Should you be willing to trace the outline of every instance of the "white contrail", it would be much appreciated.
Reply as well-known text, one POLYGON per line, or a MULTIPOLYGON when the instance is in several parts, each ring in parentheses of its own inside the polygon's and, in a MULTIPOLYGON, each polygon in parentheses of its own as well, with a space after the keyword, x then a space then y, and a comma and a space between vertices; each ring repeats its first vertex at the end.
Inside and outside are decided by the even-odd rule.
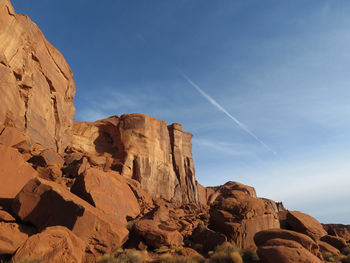
POLYGON ((205 98, 213 105, 219 110, 226 114, 229 118, 233 120, 238 126, 250 135, 261 144, 269 151, 273 153, 275 155, 277 155, 275 151, 274 151, 267 145, 261 140, 252 132, 248 129, 248 127, 233 116, 224 108, 211 97, 206 93, 196 84, 184 73, 180 71, 180 73, 189 83, 192 86, 205 98))

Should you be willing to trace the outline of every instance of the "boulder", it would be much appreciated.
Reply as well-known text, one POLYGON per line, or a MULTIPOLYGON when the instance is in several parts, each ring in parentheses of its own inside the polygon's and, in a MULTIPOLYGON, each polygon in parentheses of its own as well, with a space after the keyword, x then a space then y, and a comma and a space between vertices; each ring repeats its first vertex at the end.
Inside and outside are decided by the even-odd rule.
POLYGON ((191 238, 194 243, 202 245, 204 251, 212 251, 216 248, 215 247, 220 245, 227 241, 227 240, 226 236, 222 234, 209 229, 205 226, 203 225, 199 225, 193 232, 191 238))
POLYGON ((225 235, 229 241, 233 241, 239 248, 247 249, 248 248, 255 248, 254 240, 253 239, 255 234, 260 231, 280 227, 278 214, 272 200, 256 198, 255 190, 253 188, 234 182, 230 182, 218 188, 215 193, 211 195, 211 200, 209 228, 225 235))
POLYGON ((269 240, 264 246, 258 248, 257 253, 262 263, 319 263, 323 262, 318 258, 307 250, 298 243, 294 241, 290 240, 278 239, 269 240))
POLYGON ((326 235, 322 237, 321 240, 322 241, 327 243, 341 251, 346 247, 348 246, 346 242, 343 238, 329 235, 326 235))
POLYGON ((108 253, 120 247, 128 239, 128 232, 124 222, 117 221, 115 217, 109 216, 73 194, 64 187, 55 183, 39 178, 35 178, 28 182, 16 197, 13 203, 13 210, 18 217, 25 222, 30 222, 40 231, 51 226, 65 226, 85 242, 89 247, 90 252, 96 255, 108 253))
POLYGON ((293 241, 298 243, 304 248, 314 255, 320 258, 321 258, 321 255, 317 243, 308 236, 304 234, 293 231, 281 229, 271 229, 269 230, 265 230, 257 233, 254 237, 254 241, 257 246, 260 247, 264 246, 269 240, 279 239, 280 240, 286 240, 293 241))
POLYGON ((0 144, 1 144, 13 147, 16 145, 29 141, 29 140, 26 136, 23 131, 21 131, 14 127, 3 127, 3 129, 0 128, 0 144))
POLYGON ((90 168, 83 174, 77 177, 75 182, 71 188, 71 192, 75 194, 91 204, 92 205, 106 213, 120 220, 132 219, 138 216, 140 212, 140 208, 137 199, 124 178, 116 172, 111 171, 109 172, 104 172, 96 168, 90 168))
POLYGON ((29 180, 37 176, 37 172, 24 160, 19 152, 15 149, 11 147, 0 144, 0 150, 1 154, 0 163, 0 199, 9 199, 14 198, 17 194, 29 180))
POLYGON ((140 220, 133 225, 133 230, 136 235, 144 239, 145 243, 152 248, 159 248, 163 246, 167 246, 174 245, 178 246, 182 245, 183 241, 183 236, 177 231, 177 227, 173 225, 169 225, 169 213, 166 207, 158 207, 146 215, 140 220))
POLYGON ((280 229, 272 229, 259 232, 255 235, 254 240, 258 248, 257 252, 262 263, 294 263, 298 262, 303 263, 321 263, 322 256, 321 256, 318 245, 309 237, 303 234, 292 231, 280 229))
POLYGON ((52 226, 54 227, 49 227, 42 232, 38 234, 32 236, 24 242, 24 243, 16 252, 13 258, 13 262, 21 262, 25 260, 32 259, 40 259, 42 263, 61 262, 82 263, 84 258, 86 244, 78 237, 68 229, 64 227, 60 226, 52 226))
POLYGON ((315 240, 319 240, 322 236, 327 235, 327 233, 322 226, 316 219, 309 215, 298 211, 288 211, 286 220, 287 224, 291 230, 305 234, 309 236, 315 240))
POLYGON ((334 224, 323 224, 324 229, 326 230, 329 235, 338 236, 342 238, 348 242, 350 241, 350 225, 334 224))
POLYGON ((9 0, 1 0, 0 5, 0 92, 3 101, 0 106, 0 122, 7 127, 14 127, 25 134, 32 144, 38 143, 48 148, 53 148, 62 153, 71 140, 71 130, 75 112, 73 101, 75 90, 72 72, 63 57, 45 38, 37 26, 27 16, 16 14, 9 0))
POLYGON ((27 240, 29 236, 35 233, 35 230, 31 227, 26 226, 22 224, 18 224, 13 222, 8 222, 0 221, 0 255, 9 254, 13 255, 12 254, 27 240))
POLYGON ((321 252, 328 252, 334 255, 340 255, 340 251, 336 248, 326 242, 320 240, 316 243, 319 245, 321 252))
POLYGON ((199 203, 199 195, 195 175, 192 154, 191 134, 183 131, 180 124, 173 124, 168 127, 166 122, 151 117, 146 115, 136 114, 128 114, 120 116, 113 116, 109 118, 92 123, 84 122, 74 122, 72 147, 78 151, 85 152, 90 156, 110 156, 112 162, 107 165, 109 158, 106 159, 105 170, 110 169, 117 171, 124 177, 138 181, 144 191, 148 192, 153 198, 163 198, 169 201, 180 203, 188 203, 190 202, 199 203))

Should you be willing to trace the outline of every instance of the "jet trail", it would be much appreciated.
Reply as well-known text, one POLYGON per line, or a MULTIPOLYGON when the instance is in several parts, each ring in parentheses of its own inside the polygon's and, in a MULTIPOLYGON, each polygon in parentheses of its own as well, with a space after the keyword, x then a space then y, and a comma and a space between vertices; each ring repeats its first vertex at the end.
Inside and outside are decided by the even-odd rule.
POLYGON ((277 155, 278 154, 274 151, 267 145, 261 140, 252 132, 248 129, 248 127, 232 115, 216 101, 206 93, 196 84, 184 73, 180 71, 180 74, 187 80, 189 84, 193 87, 206 99, 214 106, 225 114, 232 120, 236 123, 235 124, 251 136, 267 149, 267 150, 271 152, 275 155, 277 155))

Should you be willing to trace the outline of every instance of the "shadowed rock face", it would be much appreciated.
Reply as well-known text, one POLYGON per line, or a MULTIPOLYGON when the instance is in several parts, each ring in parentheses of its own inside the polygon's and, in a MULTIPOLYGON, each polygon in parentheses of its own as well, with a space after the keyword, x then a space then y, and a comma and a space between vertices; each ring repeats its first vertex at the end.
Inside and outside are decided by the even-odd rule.
POLYGON ((142 189, 146 191, 156 198, 161 197, 167 200, 182 203, 187 203, 192 202, 199 203, 199 196, 192 155, 191 133, 183 132, 180 124, 175 124, 168 126, 166 122, 145 115, 137 114, 126 114, 128 115, 115 116, 92 123, 82 122, 75 122, 73 132, 72 147, 79 150, 87 153, 104 155, 111 160, 110 168, 119 172, 125 177, 133 179, 140 182, 142 189))
POLYGON ((75 112, 73 101, 75 89, 71 71, 64 58, 45 38, 40 30, 27 16, 16 14, 9 0, 0 0, 0 92, 1 96, 0 113, 0 122, 8 126, 12 126, 22 131, 29 137, 32 143, 38 143, 48 148, 53 148, 62 152, 70 142, 70 135, 75 112))

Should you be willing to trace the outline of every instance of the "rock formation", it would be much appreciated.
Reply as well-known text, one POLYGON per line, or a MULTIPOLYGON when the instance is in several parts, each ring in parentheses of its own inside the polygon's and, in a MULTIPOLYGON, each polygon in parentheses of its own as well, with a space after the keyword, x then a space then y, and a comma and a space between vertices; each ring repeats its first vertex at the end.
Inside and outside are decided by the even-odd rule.
POLYGON ((142 189, 146 191, 156 198, 160 197, 173 202, 186 203, 192 202, 199 203, 199 194, 197 184, 194 173, 194 167, 192 155, 191 133, 183 132, 180 124, 174 124, 167 126, 166 122, 145 115, 137 114, 126 114, 128 115, 115 116, 92 123, 82 122, 74 122, 72 147, 77 150, 94 155, 105 156, 106 160, 110 160, 108 164, 106 163, 104 168, 117 171, 123 176, 140 182, 142 189))
MULTIPOLYGON (((136 253, 137 258, 144 261, 158 262, 171 254, 196 262, 207 262, 219 244, 224 252, 228 240, 240 249, 246 263, 258 262, 265 263, 318 263, 325 259, 339 259, 349 252, 350 230, 348 225, 321 225, 315 218, 300 212, 286 210, 281 203, 258 197, 253 187, 230 181, 223 186, 205 187, 196 182, 192 153, 191 134, 182 130, 182 126, 177 123, 169 125, 164 121, 140 114, 127 114, 93 122, 74 122, 74 107, 72 102, 75 90, 71 71, 61 54, 47 42, 37 26, 26 16, 16 14, 8 0, 0 0, 0 91, 2 98, 0 109, 0 261, 20 262, 29 259, 40 259, 44 262, 75 262, 80 263, 95 262, 98 257, 106 253, 106 263, 112 257, 118 257, 118 262, 125 262, 132 253, 136 253), (253 257, 255 250, 260 257, 260 261, 253 257), (133 249, 149 251, 137 254, 133 249)), ((242 259, 236 250, 235 256, 238 261, 242 259)))
POLYGON ((71 129, 73 124, 74 112, 73 98, 75 93, 75 86, 72 78, 73 74, 62 55, 47 41, 40 30, 27 16, 16 14, 9 0, 0 0, 0 91, 2 98, 0 108, 0 122, 6 126, 15 127, 26 134, 33 144, 38 143, 48 148, 53 148, 61 152, 69 145, 71 129))

